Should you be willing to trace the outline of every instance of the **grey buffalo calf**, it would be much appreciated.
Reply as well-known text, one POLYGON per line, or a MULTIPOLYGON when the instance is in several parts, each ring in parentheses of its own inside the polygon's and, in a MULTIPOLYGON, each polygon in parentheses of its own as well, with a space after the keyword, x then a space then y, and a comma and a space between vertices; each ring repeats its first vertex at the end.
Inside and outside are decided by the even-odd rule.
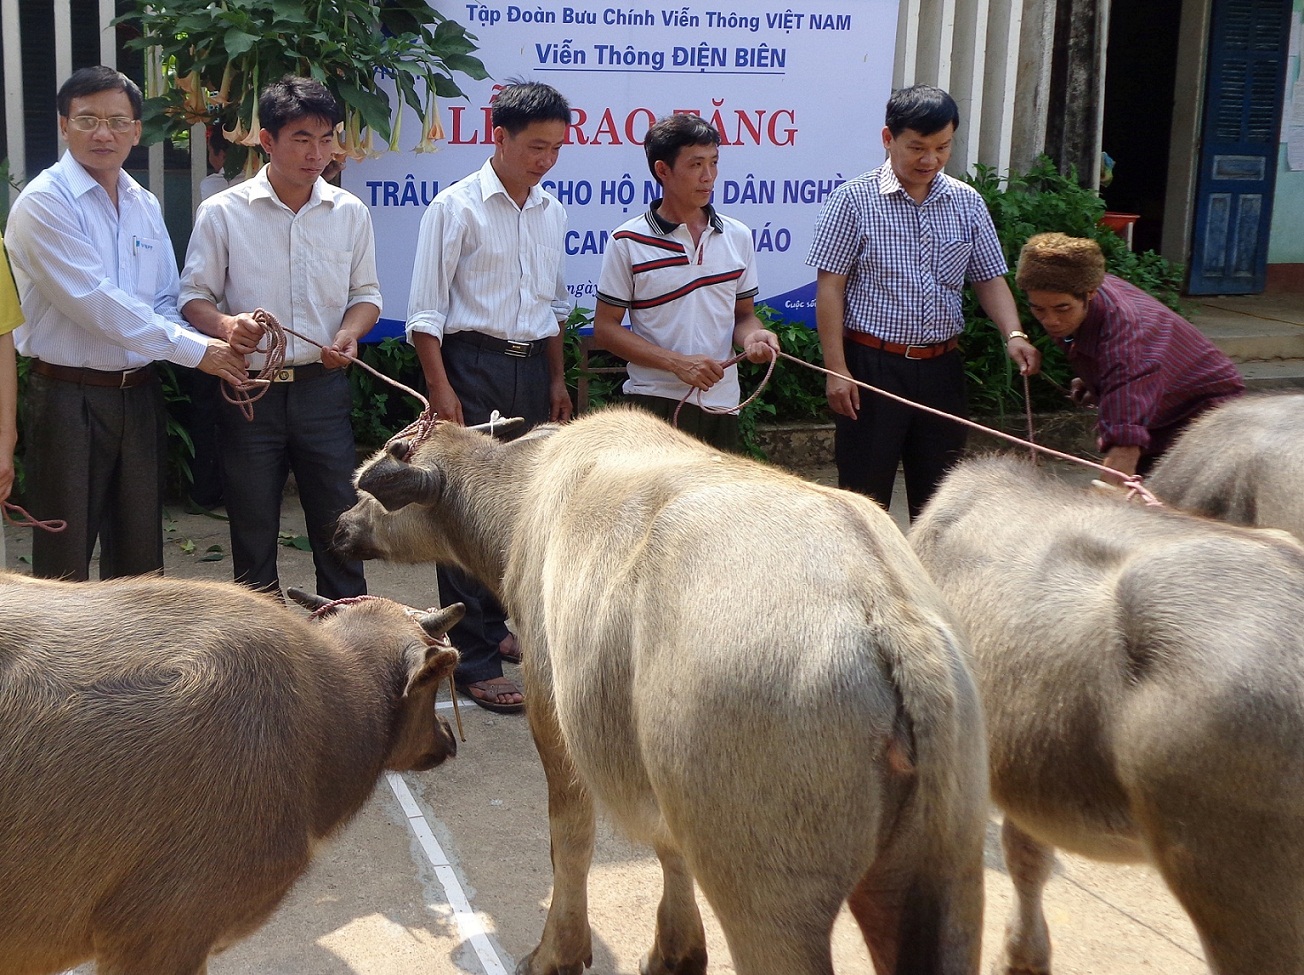
POLYGON ((357 478, 361 499, 340 521, 339 540, 353 554, 407 561, 443 560, 472 571, 501 595, 516 624, 524 653, 527 714, 548 781, 554 891, 541 942, 516 969, 528 975, 578 973, 593 960, 585 894, 599 800, 629 835, 654 846, 663 867, 664 889, 646 973, 702 973, 707 965, 704 933, 693 895, 694 878, 719 917, 738 975, 823 975, 831 971, 830 935, 835 916, 848 898, 880 972, 974 973, 979 959, 985 780, 980 711, 951 616, 890 519, 866 498, 810 484, 759 464, 722 455, 638 410, 609 410, 505 444, 471 430, 441 423, 407 462, 404 443, 369 460, 357 478))
POLYGON ((269 598, 234 585, 145 578, 78 584, 0 575, 0 975, 45 975, 94 959, 101 975, 200 975, 210 954, 259 928, 310 862, 313 846, 356 814, 383 771, 431 768, 456 753, 455 738, 434 711, 435 684, 453 671, 458 655, 440 638, 461 615, 461 606, 418 614, 385 599, 363 599, 310 623, 269 598))
POLYGON ((1056 847, 1099 860, 1152 862, 1190 915, 1215 975, 1257 975, 1304 972, 1304 549, 1285 535, 1242 529, 1069 488, 1018 462, 988 460, 961 465, 949 477, 909 533, 911 543, 968 629, 987 724, 992 797, 1004 811, 1006 860, 1018 898, 1000 971, 1021 974, 1049 972, 1050 944, 1040 900, 1056 847))
POLYGON ((1304 394, 1277 394, 1238 398, 1207 412, 1190 426, 1157 464, 1146 484, 1165 502, 1185 510, 1238 524, 1283 529, 1304 540, 1304 394))

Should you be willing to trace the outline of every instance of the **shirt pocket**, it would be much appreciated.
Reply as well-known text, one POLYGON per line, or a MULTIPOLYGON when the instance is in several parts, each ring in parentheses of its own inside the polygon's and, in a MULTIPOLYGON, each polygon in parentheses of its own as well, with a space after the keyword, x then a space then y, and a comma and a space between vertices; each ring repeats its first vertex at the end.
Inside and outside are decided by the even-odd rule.
POLYGON ((543 301, 551 301, 557 294, 557 278, 561 257, 560 249, 552 247, 534 247, 531 262, 531 272, 533 276, 534 290, 536 297, 543 301))
POLYGON ((318 246, 311 251, 306 269, 309 294, 315 308, 341 312, 348 303, 351 281, 352 251, 335 249, 318 246))
POLYGON ((133 268, 135 280, 135 293, 138 299, 153 307, 160 280, 160 262, 163 251, 163 243, 158 239, 138 237, 133 239, 133 268))
POLYGON ((964 287, 967 272, 974 248, 972 241, 940 241, 937 247, 935 267, 938 285, 958 291, 964 287))

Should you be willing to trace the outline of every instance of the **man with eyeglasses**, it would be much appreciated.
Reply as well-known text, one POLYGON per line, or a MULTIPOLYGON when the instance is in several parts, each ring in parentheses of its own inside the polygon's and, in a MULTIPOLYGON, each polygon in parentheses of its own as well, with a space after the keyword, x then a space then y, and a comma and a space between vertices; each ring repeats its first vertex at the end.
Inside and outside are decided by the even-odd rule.
POLYGON ((86 580, 97 537, 100 545, 100 578, 162 572, 162 504, 166 414, 161 386, 152 362, 166 360, 238 382, 246 376, 244 358, 223 341, 205 336, 184 324, 177 307, 179 275, 158 200, 121 169, 141 135, 142 94, 136 84, 112 68, 97 66, 77 70, 57 93, 59 130, 69 149, 57 163, 32 179, 12 206, 6 236, 26 323, 15 332, 18 351, 33 359, 25 398, 26 505, 36 518, 66 520, 66 531, 34 533, 32 567, 34 576, 86 580))

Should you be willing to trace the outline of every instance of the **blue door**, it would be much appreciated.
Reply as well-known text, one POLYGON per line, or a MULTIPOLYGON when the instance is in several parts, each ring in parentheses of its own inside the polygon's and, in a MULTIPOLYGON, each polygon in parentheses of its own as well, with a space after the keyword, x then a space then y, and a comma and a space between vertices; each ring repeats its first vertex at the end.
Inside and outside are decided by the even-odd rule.
POLYGON ((1190 294, 1241 294, 1262 292, 1265 282, 1269 231, 1278 158, 1285 69, 1292 12, 1292 0, 1213 0, 1210 45, 1196 196, 1196 212, 1188 289, 1190 294))

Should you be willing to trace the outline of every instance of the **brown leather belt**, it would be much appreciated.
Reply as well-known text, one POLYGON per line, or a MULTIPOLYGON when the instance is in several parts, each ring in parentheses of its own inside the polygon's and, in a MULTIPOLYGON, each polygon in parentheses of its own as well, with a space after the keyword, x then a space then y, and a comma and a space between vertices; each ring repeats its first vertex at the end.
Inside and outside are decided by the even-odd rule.
POLYGON ((319 362, 294 366, 284 366, 273 373, 264 376, 262 372, 250 373, 250 379, 265 378, 274 383, 279 383, 303 381, 320 377, 327 371, 325 365, 319 362))
POLYGON ((459 331, 445 334, 441 344, 454 343, 464 343, 478 348, 512 357, 529 358, 544 352, 548 342, 547 338, 530 341, 510 341, 475 331, 459 331))
POLYGON ((142 385, 151 381, 155 374, 151 364, 134 369, 121 371, 105 371, 82 367, 73 367, 54 364, 38 359, 32 359, 30 369, 37 374, 54 380, 88 386, 121 388, 130 388, 142 385))
POLYGON ((912 345, 888 342, 868 333, 844 329, 844 338, 854 343, 910 359, 926 360, 941 356, 958 348, 959 342, 958 337, 932 344, 912 345))

